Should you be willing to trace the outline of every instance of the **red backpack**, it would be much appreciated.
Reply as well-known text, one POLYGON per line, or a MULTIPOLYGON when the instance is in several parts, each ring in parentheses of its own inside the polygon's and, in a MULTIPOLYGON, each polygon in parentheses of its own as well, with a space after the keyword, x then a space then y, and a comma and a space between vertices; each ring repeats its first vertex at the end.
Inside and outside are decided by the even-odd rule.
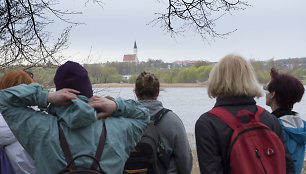
POLYGON ((267 126, 260 122, 260 115, 266 110, 258 106, 257 107, 257 112, 254 114, 247 110, 240 110, 235 117, 232 113, 221 107, 216 107, 208 112, 216 116, 222 120, 230 127, 233 129, 233 133, 231 137, 231 143, 230 145, 228 159, 230 163, 230 168, 231 174, 286 174, 286 166, 284 145, 276 133, 267 126), (246 123, 241 122, 241 117, 242 117, 248 116, 250 120, 246 123))

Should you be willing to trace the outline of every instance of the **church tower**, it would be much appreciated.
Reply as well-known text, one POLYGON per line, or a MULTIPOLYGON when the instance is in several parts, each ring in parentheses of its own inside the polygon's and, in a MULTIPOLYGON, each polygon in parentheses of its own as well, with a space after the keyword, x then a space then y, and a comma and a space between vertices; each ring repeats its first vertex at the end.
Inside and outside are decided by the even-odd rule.
POLYGON ((135 39, 134 45, 133 52, 136 56, 136 58, 135 62, 138 62, 137 47, 136 41, 135 39))
POLYGON ((125 54, 123 57, 123 62, 135 62, 137 65, 138 61, 138 57, 137 53, 138 54, 136 41, 135 40, 133 50, 133 54, 125 54))

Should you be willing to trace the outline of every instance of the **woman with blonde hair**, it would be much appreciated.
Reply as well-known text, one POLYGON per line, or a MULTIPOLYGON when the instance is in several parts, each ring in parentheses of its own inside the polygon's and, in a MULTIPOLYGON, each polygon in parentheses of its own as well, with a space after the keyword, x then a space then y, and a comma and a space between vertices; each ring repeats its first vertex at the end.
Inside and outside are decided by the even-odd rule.
MULTIPOLYGON (((253 97, 262 97, 262 91, 256 79, 254 71, 250 63, 246 61, 243 57, 231 54, 226 56, 218 63, 213 68, 210 73, 208 81, 208 95, 212 98, 216 98, 216 102, 214 108, 220 108, 228 113, 222 112, 213 113, 209 111, 203 114, 196 122, 195 129, 196 141, 199 165, 201 173, 225 174, 233 172, 229 155, 231 151, 231 138, 234 130, 220 118, 223 117, 227 117, 232 115, 236 116, 242 110, 255 114, 259 110, 253 97)), ((281 127, 276 118, 268 112, 263 110, 259 117, 260 122, 272 129, 281 140, 280 144, 283 143, 286 154, 286 173, 294 173, 294 167, 284 140, 281 127)), ((252 120, 250 116, 244 118, 240 117, 242 124, 247 123, 252 120)), ((254 167, 248 169, 248 173, 256 173, 256 169, 254 167)), ((244 161, 240 161, 242 166, 244 161)), ((241 154, 242 157, 247 154, 241 154)))
MULTIPOLYGON (((11 131, 4 119, 2 115, 0 113, 0 146, 4 148, 7 156, 12 166, 15 173, 18 174, 34 174, 35 172, 34 162, 33 160, 17 140, 16 138, 11 131)), ((26 72, 21 70, 12 70, 5 74, 2 78, 0 84, 0 89, 4 89, 21 84, 29 84, 35 82, 33 78, 26 72)))

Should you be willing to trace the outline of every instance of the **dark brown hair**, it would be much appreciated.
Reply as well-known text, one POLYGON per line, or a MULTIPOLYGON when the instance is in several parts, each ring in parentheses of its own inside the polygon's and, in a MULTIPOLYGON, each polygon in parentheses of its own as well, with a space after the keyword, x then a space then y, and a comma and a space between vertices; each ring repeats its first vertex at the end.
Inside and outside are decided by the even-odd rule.
POLYGON ((143 71, 145 72, 140 73, 137 78, 136 80, 135 87, 135 92, 139 100, 156 100, 160 85, 158 78, 152 73, 147 72, 143 71))
POLYGON ((32 78, 28 73, 21 70, 14 70, 10 71, 3 76, 0 83, 0 89, 5 89, 10 87, 15 86, 22 84, 29 84, 35 82, 32 78))
POLYGON ((270 73, 271 77, 271 80, 267 87, 268 91, 271 92, 275 92, 276 102, 282 110, 283 109, 289 109, 291 110, 296 102, 300 102, 303 96, 305 90, 303 85, 298 79, 291 75, 287 74, 280 74, 273 68, 272 68, 270 73))

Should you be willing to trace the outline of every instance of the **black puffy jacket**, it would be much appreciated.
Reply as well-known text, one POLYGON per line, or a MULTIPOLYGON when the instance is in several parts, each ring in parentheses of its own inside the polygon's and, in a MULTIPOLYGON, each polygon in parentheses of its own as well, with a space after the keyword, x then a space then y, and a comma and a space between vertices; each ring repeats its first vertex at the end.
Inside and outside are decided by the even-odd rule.
MULTIPOLYGON (((208 113, 204 113, 197 121, 195 126, 195 130, 197 150, 199 165, 201 174, 225 174, 230 173, 230 169, 225 169, 225 166, 228 166, 229 161, 226 160, 233 131, 229 126, 215 115, 208 113)), ((223 97, 217 99, 215 106, 221 106, 228 110, 234 115, 236 115, 238 111, 243 109, 248 110, 253 113, 255 113, 257 109, 256 106, 256 102, 253 98, 249 97, 223 97)), ((263 111, 265 112, 260 116, 260 121, 272 129, 280 138, 284 145, 286 153, 286 174, 295 174, 294 164, 293 163, 284 138, 282 132, 282 128, 278 121, 276 117, 267 111, 263 111)))

